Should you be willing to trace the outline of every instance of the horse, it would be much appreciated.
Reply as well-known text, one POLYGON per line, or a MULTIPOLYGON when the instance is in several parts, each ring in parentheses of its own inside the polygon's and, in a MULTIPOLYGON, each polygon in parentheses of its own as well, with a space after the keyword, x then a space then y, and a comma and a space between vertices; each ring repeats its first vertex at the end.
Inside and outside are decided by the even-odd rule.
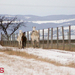
POLYGON ((33 31, 31 33, 31 41, 34 48, 37 47, 39 47, 39 33, 36 29, 35 31, 35 27, 33 27, 33 31))
POLYGON ((22 48, 26 47, 26 43, 27 39, 25 35, 25 32, 24 32, 21 39, 22 39, 22 48))
POLYGON ((22 37, 23 33, 22 30, 19 30, 19 34, 17 38, 18 44, 19 44, 19 48, 22 48, 22 37))

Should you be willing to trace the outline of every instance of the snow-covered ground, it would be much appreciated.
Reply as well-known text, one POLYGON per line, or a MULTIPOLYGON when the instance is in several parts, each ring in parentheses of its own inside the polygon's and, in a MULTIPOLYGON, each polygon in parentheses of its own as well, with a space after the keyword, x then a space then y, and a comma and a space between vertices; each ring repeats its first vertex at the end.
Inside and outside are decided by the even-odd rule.
POLYGON ((10 50, 13 49, 11 50, 17 51, 26 52, 26 53, 34 55, 38 57, 39 58, 48 60, 53 61, 56 63, 62 64, 62 66, 60 65, 55 65, 53 62, 53 64, 49 62, 38 60, 32 58, 32 59, 27 58, 19 56, 13 55, 9 55, 3 52, 0 52, 0 67, 3 67, 5 72, 4 73, 0 73, 0 75, 75 75, 75 56, 75 52, 66 51, 53 49, 50 49, 46 50, 48 49, 44 49, 38 48, 39 49, 35 48, 30 48, 20 49, 12 47, 4 47, 0 46, 0 49, 3 50, 7 48, 10 48, 10 50), (66 66, 67 65, 72 64, 73 62, 74 66, 74 67, 66 66))
POLYGON ((30 22, 40 24, 41 24, 44 23, 42 24, 47 23, 59 23, 57 24, 61 23, 73 21, 75 21, 75 17, 74 19, 68 19, 60 20, 56 20, 44 21, 27 21, 30 22))

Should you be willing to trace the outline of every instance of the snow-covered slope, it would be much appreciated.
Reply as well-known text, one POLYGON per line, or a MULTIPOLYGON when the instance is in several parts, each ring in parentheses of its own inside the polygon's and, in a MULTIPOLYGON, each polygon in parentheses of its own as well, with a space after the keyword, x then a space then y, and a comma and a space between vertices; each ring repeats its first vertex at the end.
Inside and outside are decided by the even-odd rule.
MULTIPOLYGON (((22 27, 21 29, 25 31, 29 31, 33 29, 31 28, 34 26, 36 26, 36 29, 42 29, 52 27, 56 27, 68 25, 75 25, 75 15, 56 15, 42 16, 28 15, 16 15, 18 21, 19 20, 26 22, 26 28, 22 27)), ((14 15, 5 15, 5 17, 9 17, 10 18, 16 16, 14 15)))
POLYGON ((29 48, 21 49, 16 48, 12 47, 4 47, 0 46, 0 49, 4 49, 3 50, 7 48, 11 49, 15 51, 25 52, 29 54, 31 54, 37 56, 37 58, 39 58, 44 59, 50 61, 48 60, 56 62, 54 63, 53 64, 48 62, 34 59, 31 59, 19 56, 5 54, 4 52, 0 52, 0 60, 1 58, 0 63, 0 67, 4 67, 5 72, 2 74, 0 74, 1 75, 75 75, 75 52, 66 51, 53 49, 48 50, 44 49, 29 48), (74 67, 67 66, 65 65, 69 65, 73 63, 74 65, 74 67), (55 65, 55 63, 59 63, 63 65, 64 66, 59 65, 55 65))

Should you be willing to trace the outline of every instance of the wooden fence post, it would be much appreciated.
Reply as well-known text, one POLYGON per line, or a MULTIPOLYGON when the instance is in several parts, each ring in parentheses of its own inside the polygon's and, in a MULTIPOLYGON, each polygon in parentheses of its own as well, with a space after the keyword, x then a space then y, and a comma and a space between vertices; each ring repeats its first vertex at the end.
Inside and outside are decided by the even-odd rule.
MULTIPOLYGON (((16 41, 18 37, 18 32, 16 35, 16 41)), ((17 43, 17 48, 18 46, 18 41, 17 43)))
POLYGON ((63 43, 63 51, 65 49, 64 38, 64 29, 62 25, 62 31, 63 43))
POLYGON ((3 45, 3 40, 2 31, 1 34, 1 45, 3 45))
POLYGON ((47 44, 47 48, 49 48, 49 31, 50 29, 48 27, 48 35, 47 44))
POLYGON ((53 48, 53 28, 51 28, 51 48, 53 48))
POLYGON ((15 38, 15 34, 12 34, 12 39, 14 42, 15 38))
POLYGON ((44 28, 43 30, 43 49, 44 47, 44 28))
POLYGON ((71 26, 69 26, 69 50, 71 50, 71 26))
POLYGON ((57 29, 57 50, 59 48, 58 41, 59 40, 58 35, 58 26, 57 29))
POLYGON ((1 34, 1 42, 3 40, 2 37, 2 31, 1 34))
POLYGON ((29 31, 27 31, 27 38, 28 42, 27 40, 28 44, 28 48, 29 46, 29 31))
POLYGON ((39 34, 39 48, 40 46, 40 30, 38 30, 39 34))

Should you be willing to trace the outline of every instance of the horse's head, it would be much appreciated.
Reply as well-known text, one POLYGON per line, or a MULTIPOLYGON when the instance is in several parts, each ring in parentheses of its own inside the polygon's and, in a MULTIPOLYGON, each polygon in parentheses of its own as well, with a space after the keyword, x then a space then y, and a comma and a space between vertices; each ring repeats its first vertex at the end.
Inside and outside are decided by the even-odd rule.
POLYGON ((22 30, 19 30, 19 34, 22 33, 22 30))
POLYGON ((35 28, 37 27, 33 27, 33 31, 37 30, 35 28))
POLYGON ((19 30, 19 35, 22 36, 23 34, 22 30, 19 30))

